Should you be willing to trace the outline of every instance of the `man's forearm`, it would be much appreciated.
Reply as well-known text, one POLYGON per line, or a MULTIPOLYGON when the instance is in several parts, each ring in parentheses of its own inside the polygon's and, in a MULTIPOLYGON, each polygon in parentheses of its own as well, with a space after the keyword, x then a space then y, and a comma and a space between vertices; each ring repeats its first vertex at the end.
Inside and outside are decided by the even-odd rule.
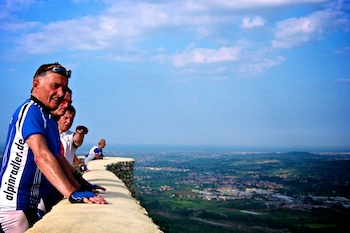
POLYGON ((81 188, 80 187, 80 185, 73 176, 72 174, 77 170, 68 162, 64 156, 60 155, 56 157, 56 158, 60 165, 65 175, 71 184, 77 189, 81 188))
POLYGON ((80 165, 80 161, 76 155, 74 155, 74 161, 78 167, 80 165))
POLYGON ((78 147, 82 145, 84 138, 84 134, 80 133, 75 133, 73 137, 73 141, 75 146, 78 147))
POLYGON ((48 149, 45 138, 41 134, 36 134, 29 137, 26 142, 33 152, 34 154, 34 158, 35 162, 40 170, 54 187, 67 198, 70 195, 76 190, 69 181, 64 174, 57 160, 53 155, 48 149))
POLYGON ((89 133, 88 132, 88 131, 87 127, 83 126, 77 126, 76 131, 76 132, 73 137, 73 141, 76 147, 78 147, 82 145, 84 138, 85 134, 89 133))
POLYGON ((67 197, 74 192, 77 188, 73 186, 71 182, 68 180, 60 166, 56 158, 52 155, 53 156, 47 156, 43 159, 37 158, 36 161, 38 167, 53 186, 61 193, 66 197, 67 197))

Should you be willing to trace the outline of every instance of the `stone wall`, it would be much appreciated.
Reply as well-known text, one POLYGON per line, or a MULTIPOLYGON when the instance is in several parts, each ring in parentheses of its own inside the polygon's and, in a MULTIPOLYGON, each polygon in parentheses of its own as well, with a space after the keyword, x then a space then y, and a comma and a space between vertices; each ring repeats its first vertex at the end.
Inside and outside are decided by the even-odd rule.
POLYGON ((123 181, 126 186, 129 190, 133 198, 134 197, 135 199, 136 195, 136 192, 134 186, 133 179, 134 181, 134 161, 123 161, 121 162, 110 164, 107 165, 106 170, 113 172, 119 179, 123 181))
POLYGON ((147 210, 141 206, 137 200, 132 195, 134 172, 134 160, 130 158, 110 157, 103 159, 89 162, 89 168, 91 171, 83 174, 84 178, 93 184, 98 184, 106 188, 106 191, 100 191, 100 195, 108 201, 107 205, 91 204, 72 204, 65 198, 52 208, 52 210, 48 213, 30 229, 25 233, 40 233, 44 232, 57 233, 65 232, 73 233, 77 232, 92 233, 96 232, 101 233, 120 232, 125 233, 163 233, 148 215, 147 210))

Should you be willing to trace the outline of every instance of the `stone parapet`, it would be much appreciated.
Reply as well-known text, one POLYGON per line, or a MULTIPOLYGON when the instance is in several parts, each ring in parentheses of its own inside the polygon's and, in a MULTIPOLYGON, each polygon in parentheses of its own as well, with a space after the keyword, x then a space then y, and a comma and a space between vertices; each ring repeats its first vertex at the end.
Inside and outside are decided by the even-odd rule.
POLYGON ((89 162, 89 168, 91 171, 84 174, 84 178, 93 184, 101 185, 107 189, 105 192, 101 191, 101 195, 109 202, 105 205, 93 204, 72 204, 65 198, 52 208, 53 209, 31 228, 26 232, 31 233, 45 232, 56 233, 66 232, 67 233, 81 232, 88 233, 92 232, 107 233, 111 232, 134 233, 158 233, 162 232, 157 225, 153 223, 147 212, 132 195, 129 187, 133 187, 133 173, 134 159, 107 157, 102 160, 96 160, 89 162), (129 180, 128 187, 121 179, 129 180), (123 178, 115 176, 118 175, 123 178))
POLYGON ((132 197, 136 198, 136 194, 133 182, 134 178, 134 161, 120 161, 120 162, 109 164, 106 167, 107 170, 113 172, 118 178, 122 180, 131 193, 132 197))

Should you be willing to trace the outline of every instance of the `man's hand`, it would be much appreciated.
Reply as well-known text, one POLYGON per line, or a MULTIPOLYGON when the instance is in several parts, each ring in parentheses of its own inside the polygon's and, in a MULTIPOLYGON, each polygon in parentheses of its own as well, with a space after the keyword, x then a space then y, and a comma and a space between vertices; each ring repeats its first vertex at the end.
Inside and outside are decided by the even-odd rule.
POLYGON ((106 191, 106 188, 103 187, 99 185, 94 185, 90 183, 86 183, 88 184, 81 184, 81 188, 78 190, 83 191, 90 191, 96 193, 100 193, 96 190, 98 189, 102 189, 100 190, 106 191))
POLYGON ((81 186, 79 190, 80 191, 93 191, 97 193, 99 192, 95 190, 97 189, 101 189, 101 190, 105 191, 107 190, 103 187, 98 185, 94 185, 90 183, 82 177, 81 173, 80 173, 77 171, 76 170, 73 174, 73 176, 81 186))
POLYGON ((81 173, 85 172, 89 172, 90 171, 85 164, 81 164, 80 166, 79 164, 79 168, 80 172, 83 172, 81 173))
POLYGON ((88 128, 84 126, 80 125, 76 127, 76 133, 81 134, 87 134, 88 132, 88 128))
POLYGON ((75 190, 69 197, 69 201, 72 203, 85 203, 90 204, 94 203, 99 204, 106 204, 108 203, 103 197, 92 192, 85 191, 81 191, 75 190))
POLYGON ((106 188, 102 187, 103 186, 97 185, 89 184, 89 188, 90 186, 93 190, 100 189, 104 191, 106 191, 106 188))

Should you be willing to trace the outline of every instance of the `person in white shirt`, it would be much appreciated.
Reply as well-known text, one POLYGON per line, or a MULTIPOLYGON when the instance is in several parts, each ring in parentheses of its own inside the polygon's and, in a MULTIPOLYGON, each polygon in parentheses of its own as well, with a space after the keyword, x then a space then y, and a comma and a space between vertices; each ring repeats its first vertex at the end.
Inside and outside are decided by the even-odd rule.
POLYGON ((73 132, 69 130, 71 127, 73 123, 76 114, 76 110, 73 106, 69 106, 64 115, 58 120, 58 124, 60 136, 60 138, 62 145, 61 152, 70 164, 73 165, 74 161, 80 168, 80 164, 79 160, 76 155, 76 151, 78 147, 82 145, 84 138, 85 134, 89 133, 87 127, 83 126, 77 126, 75 132, 73 132))
POLYGON ((104 155, 102 149, 106 146, 106 142, 105 139, 100 139, 97 146, 92 147, 88 154, 85 155, 85 157, 84 162, 87 167, 88 163, 88 162, 92 161, 90 160, 103 159, 104 155))

